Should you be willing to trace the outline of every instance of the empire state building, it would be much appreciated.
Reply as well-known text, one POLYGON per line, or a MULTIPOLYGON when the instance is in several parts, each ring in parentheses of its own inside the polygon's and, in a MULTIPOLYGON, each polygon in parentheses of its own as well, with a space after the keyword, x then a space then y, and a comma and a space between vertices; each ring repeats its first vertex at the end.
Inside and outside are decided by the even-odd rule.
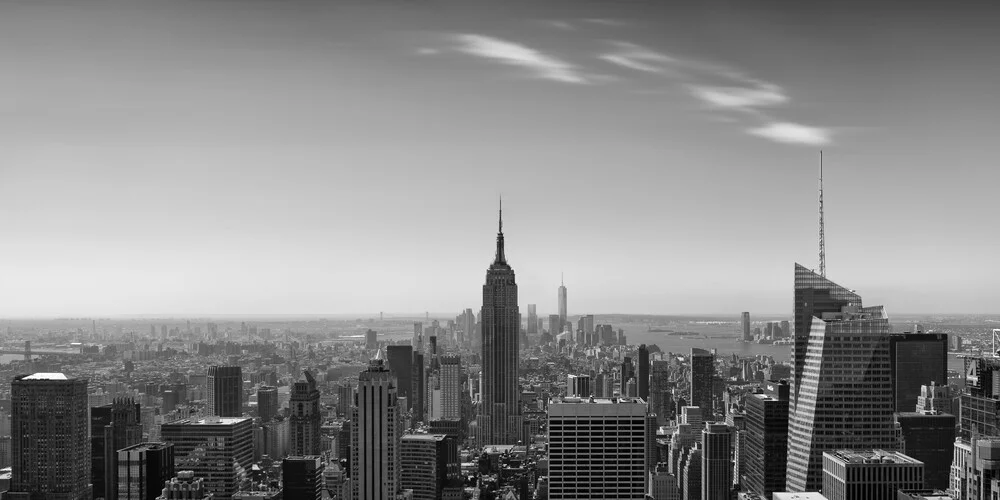
POLYGON ((483 303, 481 313, 482 335, 482 400, 478 425, 483 445, 496 444, 517 444, 520 438, 521 421, 519 379, 519 336, 520 320, 515 275, 505 258, 501 207, 495 259, 488 269, 483 290, 483 303))

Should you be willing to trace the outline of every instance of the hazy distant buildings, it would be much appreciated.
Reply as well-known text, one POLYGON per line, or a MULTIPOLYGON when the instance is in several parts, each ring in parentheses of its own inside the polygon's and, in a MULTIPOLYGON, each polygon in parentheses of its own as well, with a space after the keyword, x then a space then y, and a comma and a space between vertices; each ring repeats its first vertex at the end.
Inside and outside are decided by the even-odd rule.
POLYGON ((566 323, 568 317, 567 314, 567 289, 562 281, 558 289, 558 311, 560 323, 561 325, 566 323))
MULTIPOLYGON (((788 470, 786 477, 788 491, 817 491, 822 485, 822 452, 843 449, 896 449, 897 441, 893 419, 893 405, 889 353, 889 321, 882 307, 861 307, 861 298, 852 292, 853 303, 843 306, 839 312, 824 311, 812 319, 806 341, 798 397, 790 418, 788 470)), ((810 279, 815 286, 830 282, 814 274, 810 279)), ((796 283, 806 277, 797 267, 796 283)))
POLYGON ((923 385, 935 384, 941 386, 947 386, 947 364, 948 338, 947 334, 911 333, 889 335, 890 364, 895 412, 912 412, 923 385))
POLYGON ((4 495, 4 499, 19 500, 51 499, 70 500, 90 500, 92 496, 90 477, 91 451, 88 439, 88 413, 87 380, 66 377, 63 373, 37 373, 15 376, 11 385, 12 472, 9 491, 4 495))
POLYGON ((481 316, 483 345, 482 350, 482 401, 478 424, 483 444, 516 444, 521 436, 519 369, 519 333, 520 321, 515 273, 505 259, 501 212, 497 238, 495 259, 488 269, 483 290, 483 303, 481 316))
POLYGON ((595 398, 592 403, 585 400, 552 401, 548 407, 549 447, 549 498, 553 500, 568 499, 643 499, 646 491, 646 440, 654 438, 647 435, 645 402, 639 399, 618 400, 595 398))
POLYGON ((707 419, 711 419, 713 414, 714 386, 715 368, 714 363, 715 359, 712 353, 704 349, 692 348, 690 356, 691 367, 690 372, 690 383, 689 406, 699 406, 707 419))
POLYGON ((232 417, 242 417, 242 387, 243 383, 241 367, 237 366, 210 366, 207 377, 207 393, 208 405, 207 412, 209 416, 232 417))
POLYGON ((394 500, 398 489, 399 442, 402 433, 401 416, 399 412, 395 378, 385 364, 383 353, 379 350, 367 369, 359 374, 359 384, 351 428, 351 481, 353 500, 394 500))
POLYGON ((290 448, 290 454, 295 456, 320 455, 320 430, 322 419, 320 408, 320 392, 317 388, 316 380, 308 370, 304 370, 301 378, 292 385, 289 406, 290 410, 289 427, 291 437, 290 448))
POLYGON ((750 312, 742 312, 741 318, 742 330, 742 339, 745 341, 754 341, 751 329, 750 312))
POLYGON ((536 308, 536 304, 528 304, 527 309, 527 314, 526 331, 528 335, 538 335, 538 320, 536 308))

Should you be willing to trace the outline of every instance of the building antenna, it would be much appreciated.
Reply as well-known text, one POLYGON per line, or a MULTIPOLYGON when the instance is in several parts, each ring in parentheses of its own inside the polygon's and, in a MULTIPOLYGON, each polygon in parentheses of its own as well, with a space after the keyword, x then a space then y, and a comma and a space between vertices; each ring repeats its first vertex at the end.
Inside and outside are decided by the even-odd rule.
POLYGON ((822 277, 826 277, 826 264, 825 241, 824 207, 823 192, 823 153, 820 149, 819 189, 819 258, 820 274, 822 277))

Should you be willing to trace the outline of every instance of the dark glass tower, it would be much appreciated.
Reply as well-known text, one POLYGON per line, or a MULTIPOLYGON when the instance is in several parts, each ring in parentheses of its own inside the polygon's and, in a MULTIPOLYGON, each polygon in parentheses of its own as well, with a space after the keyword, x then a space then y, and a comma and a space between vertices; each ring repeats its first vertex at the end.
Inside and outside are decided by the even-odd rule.
POLYGON ((715 369, 714 364, 714 355, 706 350, 692 347, 691 352, 690 406, 699 406, 706 420, 713 420, 713 398, 715 369))
POLYGON ((948 338, 947 334, 913 333, 904 333, 889 335, 890 362, 893 393, 896 412, 913 412, 921 392, 921 386, 933 384, 940 386, 947 386, 947 364, 948 338))
POLYGON ((813 317, 822 317, 822 313, 838 313, 846 306, 852 304, 861 306, 861 297, 855 293, 796 263, 794 281, 794 308, 793 385, 792 406, 797 400, 806 354, 806 350, 813 317))
POLYGON ((649 372, 650 366, 649 355, 649 351, 645 344, 641 344, 638 349, 638 379, 637 383, 638 389, 638 396, 646 400, 649 396, 649 372))
POLYGON ((297 456, 320 455, 320 429, 322 421, 320 410, 320 394, 315 379, 309 371, 305 370, 302 378, 293 385, 290 397, 290 422, 291 444, 290 454, 297 456))
POLYGON ((398 397, 406 397, 408 406, 414 405, 414 399, 411 391, 412 381, 413 346, 409 345, 388 345, 386 351, 389 368, 393 375, 397 378, 398 386, 398 397))
POLYGON ((502 231, 502 209, 500 215, 495 258, 488 270, 483 288, 483 303, 481 313, 482 335, 482 366, 483 380, 481 413, 479 423, 483 444, 517 444, 520 435, 519 374, 519 324, 520 320, 515 273, 506 260, 504 252, 504 237, 502 231))
POLYGON ((103 498, 112 499, 117 498, 117 451, 142 442, 142 427, 140 423, 140 406, 130 398, 115 399, 112 404, 91 408, 91 479, 93 486, 94 498, 103 498))
POLYGON ((746 473, 743 482, 747 490, 769 499, 774 492, 785 491, 786 477, 788 429, 789 419, 789 387, 786 381, 770 381, 765 384, 763 393, 749 395, 745 400, 746 415, 745 424, 745 457, 741 456, 741 461, 745 462, 746 473))
POLYGON ((208 373, 207 380, 208 396, 208 415, 224 417, 240 417, 242 413, 242 375, 240 366, 210 366, 208 373))

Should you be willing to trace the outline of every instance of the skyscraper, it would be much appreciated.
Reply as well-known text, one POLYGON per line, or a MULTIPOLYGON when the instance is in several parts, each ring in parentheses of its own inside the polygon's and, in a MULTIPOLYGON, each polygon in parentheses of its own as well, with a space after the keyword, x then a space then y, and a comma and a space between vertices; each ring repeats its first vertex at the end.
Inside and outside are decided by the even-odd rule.
POLYGON ((827 451, 823 453, 822 481, 823 495, 830 500, 893 500, 897 498, 897 491, 901 489, 916 489, 924 487, 923 463, 899 452, 878 449, 870 450, 845 450, 827 451))
POLYGON ((814 317, 807 340, 798 399, 790 416, 789 431, 789 450, 786 489, 798 492, 818 490, 822 485, 823 452, 841 449, 896 449, 898 444, 894 428, 892 391, 889 361, 889 321, 882 306, 860 308, 860 298, 856 295, 857 305, 844 306, 841 312, 824 312, 821 317, 814 317))
POLYGON ((117 466, 117 450, 131 446, 142 441, 142 426, 140 422, 140 406, 131 399, 117 398, 110 404, 91 408, 91 480, 94 498, 105 498, 109 500, 116 498, 118 473, 117 466))
POLYGON ((699 348, 691 348, 690 390, 689 405, 700 407, 706 420, 711 420, 713 413, 715 367, 713 353, 699 348))
POLYGON ((386 365, 383 352, 379 350, 365 371, 360 372, 356 406, 353 410, 351 430, 351 461, 352 495, 354 500, 390 500, 395 498, 398 489, 399 473, 396 466, 399 462, 399 444, 402 432, 395 379, 386 365))
POLYGON ((208 371, 207 382, 208 415, 213 415, 223 417, 242 417, 242 377, 241 366, 211 366, 208 371))
POLYGON ((947 334, 914 333, 904 333, 889 335, 890 366, 895 412, 912 412, 921 392, 921 386, 935 384, 941 386, 947 386, 947 364, 948 338, 947 334))
POLYGON ((136 444, 117 451, 117 500, 155 500, 160 494, 165 483, 175 476, 175 459, 173 445, 166 443, 149 442, 136 444))
POLYGON ((564 284, 564 281, 561 280, 560 288, 559 286, 558 291, 558 309, 559 317, 561 324, 565 324, 567 320, 567 290, 564 284))
POLYGON ((563 324, 560 319, 559 315, 549 315, 549 334, 553 337, 553 341, 556 336, 562 333, 563 328, 563 324))
POLYGON ((258 415, 263 423, 271 420, 277 415, 278 409, 278 393, 276 387, 264 385, 259 388, 257 392, 258 408, 258 415))
POLYGON ((414 422, 425 421, 427 388, 425 377, 424 353, 414 351, 413 355, 413 360, 411 364, 411 392, 413 399, 411 405, 414 422))
POLYGON ((485 444, 517 444, 521 434, 519 375, 519 327, 520 321, 515 273, 505 259, 501 209, 495 259, 488 270, 483 288, 482 325, 482 370, 483 380, 481 414, 478 422, 485 444))
POLYGON ((92 496, 90 480, 91 451, 88 440, 87 420, 88 412, 87 379, 67 378, 63 373, 37 373, 30 375, 17 375, 11 384, 12 473, 9 491, 3 497, 7 499, 22 500, 53 498, 69 500, 89 500, 92 496))
POLYGON ((548 407, 549 447, 549 498, 553 500, 566 499, 643 499, 646 489, 647 440, 653 439, 648 433, 645 402, 640 399, 594 398, 592 402, 587 400, 552 401, 548 407))
POLYGON ((240 482, 248 472, 253 462, 253 422, 251 418, 210 416, 202 419, 185 419, 161 425, 161 438, 174 446, 176 469, 180 471, 193 471, 195 477, 204 479, 204 488, 213 494, 215 500, 230 500, 239 488, 240 482))
POLYGON ((750 312, 742 312, 741 318, 742 328, 742 337, 744 341, 753 341, 753 336, 751 332, 750 312))
POLYGON ((400 465, 400 488, 413 490, 413 500, 436 500, 443 497, 443 491, 449 479, 456 478, 460 475, 460 463, 456 441, 453 437, 443 434, 409 434, 403 436, 401 440, 400 465))
POLYGON ((441 356, 440 362, 441 408, 442 406, 441 418, 445 420, 457 420, 461 419, 462 373, 461 360, 460 356, 441 356))
POLYGON ((638 359, 637 361, 638 367, 637 371, 638 375, 637 385, 638 389, 638 397, 648 401, 649 393, 649 372, 650 368, 649 351, 645 344, 641 344, 638 349, 638 359))
POLYGON ((538 319, 536 309, 536 304, 528 304, 527 308, 528 310, 527 317, 526 330, 527 334, 532 335, 536 335, 538 332, 538 319))
POLYGON ((295 456, 320 455, 320 429, 322 421, 322 416, 320 412, 320 392, 313 376, 308 370, 304 370, 303 375, 292 387, 290 397, 290 433, 291 437, 290 454, 295 456))
POLYGON ((792 403, 796 405, 806 354, 806 350, 813 317, 822 317, 822 313, 838 313, 846 306, 853 304, 861 305, 861 298, 855 293, 796 263, 795 267, 793 312, 794 316, 793 373, 792 403))
MULTIPOLYGON (((956 422, 955 416, 932 408, 917 407, 915 412, 898 412, 895 416, 902 438, 902 452, 911 457, 924 463, 925 488, 945 489, 949 487, 949 477, 955 440, 956 422)), ((937 391, 947 394, 949 386, 923 386, 924 394, 932 394, 937 391)), ((927 399, 934 400, 933 396, 927 399)))
POLYGON ((397 380, 397 393, 399 397, 403 397, 407 399, 407 404, 412 406, 414 402, 411 390, 412 387, 413 365, 413 347, 410 345, 390 345, 386 347, 387 362, 390 371, 397 380))
POLYGON ((282 460, 282 476, 283 498, 299 500, 321 500, 324 486, 323 476, 324 468, 324 462, 320 456, 290 456, 282 460))
POLYGON ((764 392, 748 395, 745 400, 746 415, 744 456, 740 459, 745 462, 745 475, 743 482, 746 489, 770 500, 772 492, 785 491, 786 475, 789 408, 789 385, 783 381, 769 381, 764 384, 764 392))
POLYGON ((726 424, 707 423, 701 433, 702 443, 702 500, 729 500, 733 485, 733 459, 732 436, 730 428, 726 424))
POLYGON ((414 353, 423 353, 423 323, 419 322, 413 322, 413 336, 411 341, 411 345, 414 353))

